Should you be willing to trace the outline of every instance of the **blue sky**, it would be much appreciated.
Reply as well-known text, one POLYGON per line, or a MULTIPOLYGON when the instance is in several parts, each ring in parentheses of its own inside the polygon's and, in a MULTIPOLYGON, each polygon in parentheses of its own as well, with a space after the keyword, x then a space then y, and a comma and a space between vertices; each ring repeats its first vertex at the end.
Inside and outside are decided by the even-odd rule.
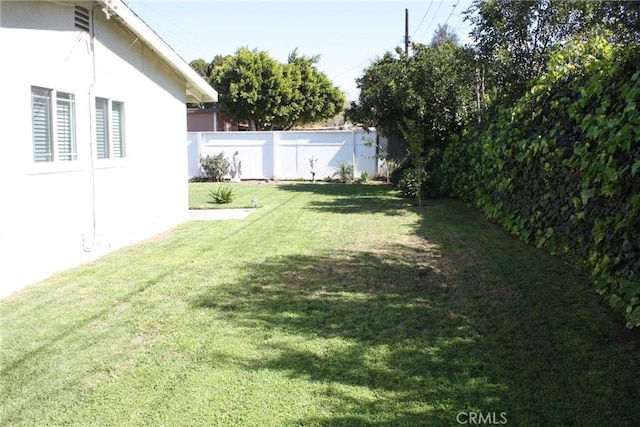
POLYGON ((124 0, 127 4, 179 54, 188 62, 198 57, 210 61, 216 54, 227 55, 244 46, 266 51, 278 61, 285 62, 289 53, 296 48, 305 55, 321 55, 317 67, 345 92, 349 101, 357 98, 356 80, 373 59, 403 44, 405 25, 405 9, 409 9, 409 35, 413 42, 429 43, 437 25, 446 23, 459 33, 461 40, 468 40, 469 24, 463 20, 462 12, 471 5, 471 0, 378 1, 374 0, 347 1, 327 0, 270 1, 174 0, 124 0))

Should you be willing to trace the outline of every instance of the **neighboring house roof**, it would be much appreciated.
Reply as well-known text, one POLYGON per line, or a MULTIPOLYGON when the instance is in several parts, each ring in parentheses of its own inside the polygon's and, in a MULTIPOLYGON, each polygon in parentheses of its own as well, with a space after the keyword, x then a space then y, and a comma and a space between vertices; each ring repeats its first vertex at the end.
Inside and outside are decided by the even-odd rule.
POLYGON ((218 107, 209 107, 205 108, 187 108, 187 113, 195 113, 197 114, 202 113, 214 113, 214 112, 218 113, 222 113, 222 110, 218 107))
POLYGON ((186 80, 186 88, 187 102, 216 102, 218 99, 218 93, 187 63, 139 17, 121 0, 97 0, 106 7, 108 12, 139 38, 151 49, 159 55, 173 69, 186 80))

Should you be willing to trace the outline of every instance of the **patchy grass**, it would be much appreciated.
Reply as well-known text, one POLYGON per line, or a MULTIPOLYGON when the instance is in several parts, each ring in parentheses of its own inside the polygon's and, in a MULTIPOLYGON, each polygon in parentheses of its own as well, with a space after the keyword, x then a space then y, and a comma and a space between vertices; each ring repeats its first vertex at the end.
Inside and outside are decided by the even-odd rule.
MULTIPOLYGON (((515 426, 598 425, 633 426, 640 417, 640 357, 636 347, 614 343, 619 325, 598 302, 587 279, 558 260, 508 237, 462 203, 451 200, 427 201, 422 208, 412 207, 387 186, 291 183, 292 184, 234 184, 239 208, 257 196, 262 207, 245 220, 185 223, 165 236, 118 252, 86 266, 56 276, 3 301, 0 306, 2 323, 1 425, 156 426, 390 426, 458 425, 456 418, 462 412, 482 412, 515 426)), ((191 206, 202 207, 212 183, 193 183, 191 206)))

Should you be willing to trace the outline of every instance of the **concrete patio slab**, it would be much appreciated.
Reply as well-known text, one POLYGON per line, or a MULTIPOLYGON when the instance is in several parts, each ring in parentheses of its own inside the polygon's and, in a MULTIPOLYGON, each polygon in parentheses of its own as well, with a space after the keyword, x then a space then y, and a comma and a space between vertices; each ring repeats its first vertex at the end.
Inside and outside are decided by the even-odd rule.
POLYGON ((245 218, 257 209, 246 208, 244 209, 197 209, 189 210, 189 220, 202 221, 225 220, 237 220, 245 218))

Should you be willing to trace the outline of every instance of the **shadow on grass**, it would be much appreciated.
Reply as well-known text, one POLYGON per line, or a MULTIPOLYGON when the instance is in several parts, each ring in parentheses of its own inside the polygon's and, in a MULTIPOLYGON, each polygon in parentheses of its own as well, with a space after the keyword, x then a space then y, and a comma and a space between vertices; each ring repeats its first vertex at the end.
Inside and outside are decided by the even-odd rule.
POLYGON ((608 342, 616 327, 609 313, 601 308, 588 279, 549 255, 518 242, 483 219, 478 213, 455 200, 428 200, 422 208, 409 207, 386 186, 366 186, 297 184, 280 186, 283 190, 313 192, 321 196, 307 208, 343 214, 385 213, 392 215, 403 210, 417 214, 413 233, 424 248, 393 245, 377 252, 337 253, 329 257, 295 256, 268 259, 247 269, 244 279, 202 294, 192 302, 196 309, 214 310, 258 335, 276 331, 292 340, 264 341, 268 356, 259 361, 245 361, 247 369, 274 370, 324 385, 324 397, 332 415, 314 415, 299 421, 304 425, 457 425, 456 418, 460 411, 505 414, 510 425, 634 425, 640 417, 640 361, 637 354, 608 342))
POLYGON ((304 425, 453 425, 457 414, 464 410, 496 410, 508 391, 505 386, 486 377, 478 335, 470 327, 468 320, 452 303, 448 290, 456 286, 432 259, 409 248, 395 245, 382 253, 338 253, 328 257, 297 256, 269 259, 249 270, 243 281, 212 289, 193 300, 194 308, 212 310, 252 334, 281 337, 276 340, 266 339, 263 345, 268 356, 258 361, 236 361, 249 369, 278 371, 322 385, 322 393, 333 416, 315 416, 299 421, 304 425))
POLYGON ((398 198, 398 191, 388 184, 350 184, 328 183, 297 183, 295 184, 279 184, 278 188, 292 192, 305 192, 327 197, 321 197, 309 203, 308 209, 341 214, 361 214, 382 213, 388 215, 401 215, 413 204, 407 199, 398 198))
POLYGON ((330 183, 318 182, 314 183, 306 182, 295 182, 293 183, 278 183, 277 187, 282 190, 294 192, 302 192, 339 197, 355 197, 365 195, 382 195, 389 192, 396 192, 395 188, 391 185, 383 183, 370 184, 340 183, 330 183))

